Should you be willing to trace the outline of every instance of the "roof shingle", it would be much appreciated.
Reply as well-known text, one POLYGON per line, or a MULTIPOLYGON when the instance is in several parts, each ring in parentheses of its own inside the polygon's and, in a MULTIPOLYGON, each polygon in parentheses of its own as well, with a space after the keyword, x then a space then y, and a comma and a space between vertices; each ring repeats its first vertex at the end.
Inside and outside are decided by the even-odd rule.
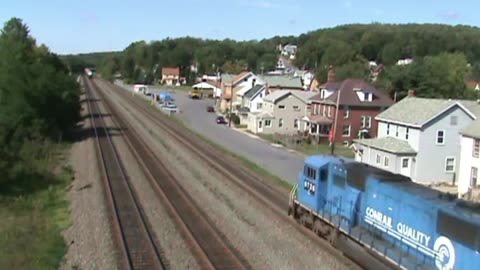
POLYGON ((416 152, 410 145, 407 141, 402 140, 389 136, 385 137, 368 139, 360 139, 354 140, 354 142, 373 148, 392 153, 399 154, 416 154, 416 152))
POLYGON ((303 85, 300 77, 284 76, 259 76, 262 81, 263 81, 271 87, 291 88, 296 89, 302 89, 303 85))
POLYGON ((469 125, 463 129, 460 133, 465 136, 472 137, 478 139, 480 139, 480 120, 475 120, 477 121, 474 121, 469 125))
POLYGON ((421 126, 425 124, 434 117, 440 113, 457 104, 461 105, 471 113, 476 116, 480 116, 480 106, 475 101, 465 100, 456 100, 438 99, 428 98, 406 97, 378 115, 375 119, 400 122, 403 123, 417 126, 421 126))

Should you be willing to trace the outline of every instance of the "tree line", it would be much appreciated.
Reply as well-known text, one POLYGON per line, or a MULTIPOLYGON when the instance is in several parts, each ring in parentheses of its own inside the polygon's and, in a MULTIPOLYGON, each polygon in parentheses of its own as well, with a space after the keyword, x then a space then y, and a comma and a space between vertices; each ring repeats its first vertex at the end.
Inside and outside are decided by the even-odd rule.
POLYGON ((38 46, 34 38, 30 36, 28 27, 19 18, 13 18, 5 23, 0 35, 0 161, 1 182, 23 179, 35 181, 29 177, 39 172, 33 167, 35 162, 45 157, 45 153, 49 152, 48 146, 52 142, 56 143, 68 139, 79 118, 80 108, 79 93, 79 86, 74 77, 69 75, 69 71, 60 58, 43 45, 38 46))
POLYGON ((401 25, 372 23, 374 24, 354 24, 319 30, 296 36, 276 37, 256 41, 210 40, 188 37, 149 42, 142 41, 133 42, 121 52, 89 55, 77 58, 95 62, 99 72, 106 78, 110 78, 119 71, 129 82, 145 82, 150 83, 161 75, 161 67, 170 66, 179 66, 183 75, 191 82, 196 74, 223 72, 236 73, 244 69, 260 73, 272 70, 276 65, 279 55, 277 45, 295 44, 299 47, 294 64, 314 71, 318 80, 324 83, 330 65, 335 66, 338 81, 348 78, 363 78, 367 80, 371 78, 371 69, 368 65, 369 61, 375 61, 379 64, 383 64, 385 68, 374 85, 394 95, 404 96, 409 88, 415 88, 419 96, 453 98, 472 98, 472 91, 467 90, 466 80, 480 80, 480 28, 465 26, 452 26, 437 24, 405 24, 401 25), (414 64, 403 66, 396 65, 397 60, 412 57, 414 64), (196 73, 190 68, 195 64, 198 69, 196 73))

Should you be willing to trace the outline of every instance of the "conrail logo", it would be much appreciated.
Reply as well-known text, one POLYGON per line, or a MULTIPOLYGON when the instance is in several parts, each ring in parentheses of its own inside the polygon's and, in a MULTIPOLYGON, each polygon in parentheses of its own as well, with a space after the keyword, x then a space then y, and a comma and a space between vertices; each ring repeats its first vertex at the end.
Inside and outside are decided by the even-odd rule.
POLYGON ((437 255, 436 261, 436 265, 439 270, 450 270, 454 268, 455 262, 455 250, 452 243, 451 242, 447 237, 441 236, 436 239, 436 240, 433 248, 437 255))

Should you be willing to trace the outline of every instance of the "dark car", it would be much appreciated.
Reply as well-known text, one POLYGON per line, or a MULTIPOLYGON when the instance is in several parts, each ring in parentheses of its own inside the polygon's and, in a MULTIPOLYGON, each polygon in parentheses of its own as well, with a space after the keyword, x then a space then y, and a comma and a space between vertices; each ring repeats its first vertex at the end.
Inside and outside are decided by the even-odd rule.
POLYGON ((213 106, 208 106, 207 108, 207 112, 214 112, 215 111, 213 106))
POLYGON ((216 119, 216 123, 219 124, 225 124, 227 123, 224 117, 222 116, 218 116, 216 119))

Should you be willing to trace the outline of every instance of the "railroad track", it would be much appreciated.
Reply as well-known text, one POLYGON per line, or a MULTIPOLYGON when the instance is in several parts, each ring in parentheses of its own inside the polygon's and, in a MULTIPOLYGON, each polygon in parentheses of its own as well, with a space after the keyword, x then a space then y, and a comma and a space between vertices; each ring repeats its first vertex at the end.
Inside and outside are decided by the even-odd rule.
POLYGON ((109 84, 110 91, 114 91, 133 107, 154 123, 157 127, 170 135, 169 139, 176 140, 206 163, 213 169, 222 174, 224 178, 243 190, 276 214, 282 222, 292 224, 296 230, 309 237, 332 255, 342 261, 351 269, 387 269, 380 267, 373 268, 362 266, 352 260, 341 251, 333 247, 325 240, 316 236, 312 231, 299 225, 287 215, 288 197, 289 190, 282 189, 277 186, 270 183, 270 181, 252 172, 247 168, 243 166, 238 166, 238 161, 235 161, 233 157, 219 149, 207 143, 201 143, 195 134, 167 118, 163 113, 148 106, 144 106, 148 103, 141 99, 131 97, 125 90, 115 91, 112 87, 119 87, 109 84))
MULTIPOLYGON (((125 134, 127 145, 136 157, 145 175, 146 175, 158 197, 167 208, 169 214, 178 226, 182 235, 190 246, 199 264, 202 269, 247 269, 251 268, 247 261, 240 254, 229 242, 227 238, 217 229, 213 223, 178 182, 176 178, 170 171, 168 167, 163 160, 159 158, 141 138, 141 137, 129 123, 118 117, 119 113, 104 97, 103 93, 99 91, 105 106, 114 116, 114 121, 119 126, 124 127, 128 130, 125 134)), ((93 85, 96 89, 97 87, 93 81, 93 85)))
POLYGON ((120 252, 119 268, 128 269, 166 269, 166 265, 162 259, 161 253, 154 243, 154 239, 134 193, 130 185, 128 177, 114 145, 103 117, 101 117, 101 112, 92 92, 92 86, 88 79, 84 78, 84 82, 87 101, 91 122, 96 140, 96 145, 103 177, 104 185, 110 209, 113 216, 114 237, 120 252))

